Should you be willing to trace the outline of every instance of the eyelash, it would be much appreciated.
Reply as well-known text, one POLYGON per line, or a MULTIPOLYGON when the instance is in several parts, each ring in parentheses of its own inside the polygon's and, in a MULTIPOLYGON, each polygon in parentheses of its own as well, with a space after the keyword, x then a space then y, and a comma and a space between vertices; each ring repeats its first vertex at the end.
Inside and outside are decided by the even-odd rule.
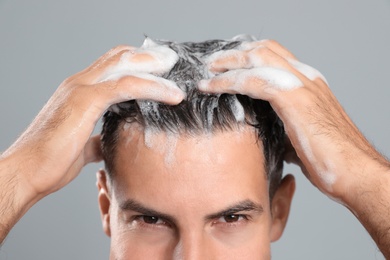
MULTIPOLYGON (((135 221, 144 227, 151 228, 160 228, 167 227, 171 228, 172 226, 169 222, 160 217, 155 216, 141 215, 135 215, 137 216, 133 216, 132 220, 135 221), (157 219, 155 223, 147 223, 144 218, 153 218, 157 219)), ((220 217, 212 222, 213 225, 221 225, 227 227, 234 227, 240 224, 242 224, 242 222, 246 222, 250 220, 250 216, 245 214, 230 214, 228 215, 224 215, 220 217), (230 222, 226 221, 226 217, 231 217, 233 216, 237 218, 239 218, 235 221, 230 222)))
POLYGON ((226 215, 222 216, 215 221, 213 221, 213 225, 221 225, 225 227, 235 227, 238 225, 243 224, 250 220, 250 216, 245 214, 228 214, 230 215, 226 215), (239 218, 235 221, 230 222, 226 221, 226 217, 231 217, 233 216, 237 218, 239 218))
POLYGON ((155 216, 141 215, 137 215, 132 217, 132 220, 137 222, 137 223, 143 227, 150 228, 170 228, 172 225, 167 221, 160 217, 155 216), (147 223, 145 220, 145 218, 155 218, 157 219, 157 223, 151 224, 153 223, 147 223), (161 221, 163 223, 158 223, 161 221))

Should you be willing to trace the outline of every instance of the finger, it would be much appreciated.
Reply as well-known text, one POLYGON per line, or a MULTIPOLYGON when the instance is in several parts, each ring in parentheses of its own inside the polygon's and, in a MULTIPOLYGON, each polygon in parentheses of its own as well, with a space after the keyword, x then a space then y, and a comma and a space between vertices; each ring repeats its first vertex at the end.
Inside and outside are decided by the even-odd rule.
POLYGON ((206 63, 210 71, 217 73, 225 72, 229 70, 242 69, 254 67, 250 62, 250 60, 247 51, 237 50, 228 50, 226 51, 219 51, 211 55, 206 59, 206 63))
POLYGON ((122 102, 135 99, 146 100, 151 100, 165 103, 173 105, 181 102, 186 96, 184 92, 172 81, 166 80, 166 79, 149 74, 139 73, 130 73, 127 75, 120 75, 121 78, 100 83, 94 86, 98 90, 94 93, 99 96, 96 98, 103 102, 107 109, 111 105, 122 102))
POLYGON ((278 56, 286 60, 296 60, 296 57, 284 47, 276 41, 270 40, 261 40, 263 41, 247 42, 243 42, 238 50, 219 51, 210 56, 206 61, 209 65, 210 70, 214 72, 223 72, 229 70, 243 68, 248 68, 258 66, 263 66, 266 64, 271 65, 262 60, 269 60, 270 57, 274 56, 278 56), (261 54, 256 57, 256 54, 261 54), (270 55, 271 53, 277 55, 270 55))
POLYGON ((247 70, 238 70, 230 71, 214 77, 209 80, 201 80, 198 86, 199 90, 209 93, 219 93, 240 94, 249 96, 255 99, 269 100, 277 91, 287 91, 304 86, 303 82, 294 74, 287 70, 270 67, 261 67, 247 70))
POLYGON ((223 71, 261 67, 272 67, 287 70, 293 73, 304 82, 308 80, 313 81, 317 79, 320 79, 327 83, 325 77, 317 70, 312 67, 293 59, 286 59, 280 56, 272 50, 266 47, 258 47, 247 51, 234 50, 222 52, 217 52, 216 55, 212 55, 208 60, 210 69, 215 72, 225 72, 223 71))
POLYGON ((258 47, 248 50, 234 50, 220 51, 215 53, 206 59, 206 63, 208 64, 209 70, 215 73, 225 72, 230 70, 245 69, 268 65, 277 65, 277 61, 281 64, 286 62, 284 61, 274 53, 268 49, 264 47, 258 47))
POLYGON ((244 42, 240 50, 220 51, 210 56, 207 60, 210 70, 214 72, 224 72, 230 70, 249 68, 264 66, 271 66, 279 68, 290 69, 292 68, 309 79, 313 81, 317 79, 322 79, 327 85, 327 80, 319 71, 312 67, 298 61, 295 56, 279 43, 272 40, 262 40, 264 41, 252 42, 244 42))
POLYGON ((178 59, 177 53, 168 47, 164 46, 160 46, 156 47, 152 47, 147 49, 127 49, 119 51, 114 55, 102 62, 101 66, 95 67, 88 73, 91 83, 107 81, 113 78, 118 78, 118 75, 122 74, 124 75, 132 72, 141 73, 152 73, 156 75, 160 75, 171 70, 176 63, 178 59))
POLYGON ((259 46, 252 49, 246 50, 234 50, 224 51, 218 52, 210 56, 207 60, 209 68, 212 72, 224 72, 230 70, 244 69, 264 66, 268 66, 278 68, 289 69, 293 68, 289 62, 285 59, 270 49, 263 46, 259 46))
POLYGON ((265 47, 271 50, 276 53, 280 56, 286 59, 292 59, 296 60, 296 57, 286 48, 276 41, 275 40, 271 40, 265 39, 267 40, 263 40, 254 42, 246 42, 242 44, 242 49, 247 50, 253 49, 257 47, 265 47))
POLYGON ((99 169, 99 170, 96 174, 96 185, 100 193, 101 192, 105 192, 106 188, 107 188, 107 184, 106 179, 107 181, 106 174, 106 173, 104 169, 99 169))
POLYGON ((125 51, 132 51, 136 49, 135 47, 126 45, 120 45, 111 49, 106 53, 99 58, 89 67, 90 69, 99 67, 107 61, 107 60, 116 55, 120 52, 125 51))
POLYGON ((298 165, 299 167, 302 163, 297 154, 288 136, 286 134, 285 139, 285 146, 284 161, 286 161, 288 163, 292 163, 298 165))
POLYGON ((115 56, 119 53, 123 51, 131 51, 135 49, 135 47, 124 45, 120 45, 111 49, 103 55, 100 57, 93 63, 85 69, 79 73, 77 74, 83 75, 87 74, 88 75, 91 71, 95 71, 97 70, 106 64, 108 60, 115 56))
POLYGON ((326 79, 323 75, 322 73, 321 73, 316 69, 312 67, 297 60, 293 59, 288 59, 288 61, 291 65, 292 66, 303 75, 309 79, 309 80, 313 81, 317 79, 321 79, 322 80, 328 85, 328 83, 326 79))
POLYGON ((85 146, 84 151, 84 165, 85 165, 92 162, 98 162, 102 160, 103 158, 101 147, 100 135, 96 135, 90 138, 85 146))
POLYGON ((296 58, 288 49, 283 46, 278 42, 274 40, 270 40, 266 39, 268 40, 263 40, 259 42, 264 46, 268 48, 282 57, 286 59, 296 59, 296 58))
POLYGON ((283 46, 278 42, 273 40, 261 40, 263 41, 252 43, 253 44, 258 44, 269 49, 278 55, 282 57, 288 61, 292 67, 298 71, 310 80, 315 81, 313 80, 319 79, 323 80, 326 84, 328 84, 326 78, 316 69, 310 66, 299 61, 288 49, 283 46))

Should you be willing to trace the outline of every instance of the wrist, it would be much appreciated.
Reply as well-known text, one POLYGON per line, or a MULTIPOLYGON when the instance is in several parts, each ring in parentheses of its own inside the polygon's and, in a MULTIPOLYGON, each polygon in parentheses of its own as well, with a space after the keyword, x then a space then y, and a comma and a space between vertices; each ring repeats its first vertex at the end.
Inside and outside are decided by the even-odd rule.
POLYGON ((387 197, 390 192, 390 164, 383 157, 379 158, 372 158, 361 160, 361 161, 351 175, 345 182, 341 198, 342 203, 346 206, 356 215, 362 214, 367 210, 367 206, 371 204, 373 200, 380 200, 383 196, 387 197))
POLYGON ((2 243, 7 235, 11 229, 17 222, 34 203, 32 199, 34 197, 29 192, 20 185, 19 177, 17 173, 18 165, 12 163, 12 160, 1 155, 0 160, 0 230, 0 244, 2 243))
POLYGON ((8 201, 12 204, 12 208, 14 211, 14 215, 19 215, 19 213, 22 215, 33 205, 40 200, 44 196, 36 192, 28 182, 28 176, 32 171, 31 167, 27 167, 26 162, 25 156, 23 159, 14 154, 10 154, 4 157, 0 157, 0 171, 1 179, 0 184, 5 196, 8 197, 8 201))

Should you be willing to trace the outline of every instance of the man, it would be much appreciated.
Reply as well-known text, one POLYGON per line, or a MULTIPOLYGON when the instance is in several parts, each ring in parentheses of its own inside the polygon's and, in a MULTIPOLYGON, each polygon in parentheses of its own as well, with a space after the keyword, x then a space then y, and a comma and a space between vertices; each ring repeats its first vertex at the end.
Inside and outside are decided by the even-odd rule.
POLYGON ((198 81, 209 76, 202 60, 220 51, 241 49, 244 43, 238 40, 228 41, 208 41, 201 43, 191 43, 153 42, 148 38, 142 47, 150 51, 167 46, 180 55, 173 69, 161 76, 177 83, 186 93, 186 98, 179 105, 171 106, 149 101, 130 101, 113 106, 105 115, 102 136, 103 155, 108 173, 101 172, 98 176, 99 199, 104 229, 107 235, 111 236, 111 259, 270 259, 270 243, 280 237, 285 226, 294 189, 294 178, 286 176, 281 184, 284 149, 284 131, 281 123, 267 102, 234 95, 205 95, 196 89, 198 81))
MULTIPOLYGON (((142 257, 130 242, 138 238, 140 248, 144 240, 160 257, 175 258, 230 258, 234 259, 269 258, 268 243, 280 236, 287 218, 289 206, 294 188, 293 179, 289 177, 283 181, 273 196, 272 204, 267 203, 264 191, 268 191, 265 177, 258 172, 265 169, 257 164, 266 161, 253 133, 245 129, 242 134, 217 133, 211 137, 176 139, 176 150, 170 156, 161 145, 162 140, 173 138, 163 133, 146 132, 141 128, 124 125, 119 141, 132 130, 128 141, 117 143, 113 175, 109 181, 104 173, 99 174, 99 199, 105 232, 113 237, 112 258, 142 257), (236 151, 246 151, 239 159, 243 162, 226 169, 226 162, 241 155, 236 151), (169 185, 185 186, 162 198, 153 195, 168 194, 169 185), (214 144, 220 147, 221 156, 212 151, 203 151, 199 147, 213 147, 214 144), (196 163, 188 159, 197 157, 187 153, 190 145, 200 159, 196 163), (246 189, 224 191, 223 187, 246 187, 246 189), (238 179, 240 172, 248 173, 249 179, 238 179), (237 201, 232 201, 231 193, 238 193, 237 201), (142 190, 144 182, 153 182, 145 186, 152 189, 142 190), (153 158, 156 163, 145 163, 147 158, 153 158), (258 188, 259 195, 254 196, 254 191, 258 188), (234 145, 238 150, 227 149, 234 145), (250 241, 262 241, 260 245, 250 241), (130 166, 138 171, 129 171, 130 166), (244 244, 248 248, 243 254, 244 244), (159 169, 160 174, 152 174, 159 169), (212 182, 204 183, 205 178, 212 182)), ((388 213, 390 192, 387 184, 390 170, 389 162, 369 145, 339 105, 321 75, 312 68, 297 61, 293 55, 274 41, 246 42, 241 48, 221 51, 207 59, 207 67, 218 76, 200 82, 199 90, 211 93, 240 94, 269 102, 282 121, 293 148, 286 155, 286 160, 299 164, 312 183, 326 194, 342 203, 354 213, 371 235, 385 256, 390 258, 390 242, 388 213)), ((65 80, 32 124, 14 145, 3 154, 0 163, 1 207, 1 241, 24 213, 41 198, 59 189, 76 177, 84 164, 102 159, 98 137, 88 138, 101 114, 111 105, 132 99, 160 101, 172 105, 179 104, 186 95, 171 82, 149 74, 162 75, 171 70, 177 61, 172 52, 164 48, 151 51, 120 46, 108 53, 87 69, 65 80)))

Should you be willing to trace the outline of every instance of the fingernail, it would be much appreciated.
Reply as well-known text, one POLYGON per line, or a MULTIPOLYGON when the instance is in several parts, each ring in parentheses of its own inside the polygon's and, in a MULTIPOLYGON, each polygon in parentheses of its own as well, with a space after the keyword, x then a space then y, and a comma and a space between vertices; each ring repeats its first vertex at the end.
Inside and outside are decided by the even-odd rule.
POLYGON ((181 98, 185 98, 186 94, 175 82, 168 80, 164 81, 166 82, 165 85, 169 87, 168 88, 172 90, 172 92, 174 92, 176 97, 181 98))
POLYGON ((215 63, 216 59, 217 56, 213 55, 212 55, 208 57, 207 57, 205 61, 206 65, 208 69, 208 70, 213 71, 215 69, 216 65, 215 63))
POLYGON ((177 91, 174 97, 174 98, 176 102, 174 103, 179 103, 185 99, 186 97, 186 93, 183 91, 179 89, 179 91, 177 91))
POLYGON ((199 81, 198 85, 198 89, 202 91, 207 91, 209 88, 210 80, 203 80, 199 81))

